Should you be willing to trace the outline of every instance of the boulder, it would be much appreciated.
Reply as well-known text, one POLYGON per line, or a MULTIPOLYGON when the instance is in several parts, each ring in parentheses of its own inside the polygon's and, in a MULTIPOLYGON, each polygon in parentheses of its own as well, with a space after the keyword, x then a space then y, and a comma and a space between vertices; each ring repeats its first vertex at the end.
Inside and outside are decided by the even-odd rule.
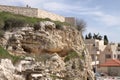
POLYGON ((41 28, 45 27, 43 28, 55 29, 56 28, 55 23, 54 23, 50 21, 42 21, 44 22, 40 22, 40 24, 41 28))

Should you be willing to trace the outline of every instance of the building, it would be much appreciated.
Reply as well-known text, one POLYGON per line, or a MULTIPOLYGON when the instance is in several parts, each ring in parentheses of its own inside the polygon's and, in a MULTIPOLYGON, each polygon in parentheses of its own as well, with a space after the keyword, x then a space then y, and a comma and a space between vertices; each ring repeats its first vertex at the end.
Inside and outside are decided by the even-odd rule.
POLYGON ((117 51, 117 44, 113 43, 109 43, 111 44, 106 45, 105 49, 102 51, 101 51, 99 56, 100 64, 105 63, 107 60, 112 59, 117 59, 118 54, 117 51))
MULTIPOLYGON (((106 72, 106 69, 107 70, 113 69, 113 71, 118 69, 120 69, 118 66, 113 65, 118 63, 117 62, 119 63, 120 57, 120 45, 116 43, 109 43, 108 45, 104 45, 104 41, 103 40, 91 39, 85 39, 84 41, 88 50, 90 54, 92 59, 92 63, 93 67, 95 67, 96 68, 98 72, 106 72), (107 64, 110 63, 112 67, 112 68, 109 66, 108 65, 104 66, 103 64, 107 64)), ((112 72, 108 71, 107 72, 107 74, 108 72, 110 76, 111 74, 110 73, 112 72)), ((120 74, 112 73, 112 75, 114 74, 118 75, 120 74)))
POLYGON ((99 57, 100 54, 103 50, 104 52, 104 50, 106 46, 106 44, 105 46, 103 40, 91 39, 88 39, 84 40, 84 41, 89 52, 91 56, 92 60, 92 64, 93 66, 98 65, 99 65, 100 62, 99 57))
POLYGON ((117 59, 119 59, 120 61, 120 43, 118 43, 117 48, 117 59))
POLYGON ((111 76, 120 76, 120 61, 116 59, 109 59, 104 63, 99 65, 100 67, 99 72, 106 73, 111 76))

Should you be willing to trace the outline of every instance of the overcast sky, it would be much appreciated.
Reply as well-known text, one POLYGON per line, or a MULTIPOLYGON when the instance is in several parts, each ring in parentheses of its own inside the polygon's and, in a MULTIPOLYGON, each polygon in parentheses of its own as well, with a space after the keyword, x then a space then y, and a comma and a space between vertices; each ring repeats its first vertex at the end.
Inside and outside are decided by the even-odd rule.
POLYGON ((43 9, 50 11, 63 16, 71 16, 76 17, 80 19, 82 19, 87 23, 87 27, 85 32, 84 34, 91 32, 92 33, 100 33, 102 35, 107 35, 109 40, 112 42, 120 42, 120 10, 120 0, 0 0, 0 4, 3 5, 7 5, 22 6, 26 6, 27 4, 32 7, 43 9))

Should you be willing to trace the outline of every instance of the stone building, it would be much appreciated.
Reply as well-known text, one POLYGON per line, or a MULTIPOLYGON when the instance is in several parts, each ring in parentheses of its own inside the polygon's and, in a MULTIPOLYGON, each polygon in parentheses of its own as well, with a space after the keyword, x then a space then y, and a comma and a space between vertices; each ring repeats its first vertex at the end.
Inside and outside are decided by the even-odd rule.
MULTIPOLYGON (((96 68, 98 72, 104 72, 109 74, 110 75, 112 75, 116 73, 113 72, 115 70, 119 70, 119 69, 118 65, 117 68, 115 65, 109 64, 112 66, 105 65, 107 66, 103 66, 103 64, 106 64, 110 62, 111 63, 116 64, 116 60, 118 62, 120 58, 120 50, 118 49, 120 49, 118 44, 116 43, 109 43, 108 45, 104 45, 104 41, 103 40, 89 39, 85 39, 84 41, 86 45, 86 47, 87 47, 90 54, 91 54, 92 60, 92 65, 96 67, 94 68, 96 68), (112 74, 109 73, 111 73, 109 70, 111 70, 111 72, 112 70, 112 74)), ((116 74, 116 75, 120 75, 118 74, 116 74)))
POLYGON ((91 39, 87 39, 84 41, 88 50, 91 55, 92 59, 92 63, 93 67, 96 63, 97 66, 99 64, 101 60, 100 61, 99 56, 101 52, 102 51, 106 48, 105 47, 103 40, 91 39))
POLYGON ((120 76, 120 61, 116 59, 110 59, 105 62, 106 63, 100 64, 100 70, 99 71, 103 73, 106 73, 111 76, 120 76))

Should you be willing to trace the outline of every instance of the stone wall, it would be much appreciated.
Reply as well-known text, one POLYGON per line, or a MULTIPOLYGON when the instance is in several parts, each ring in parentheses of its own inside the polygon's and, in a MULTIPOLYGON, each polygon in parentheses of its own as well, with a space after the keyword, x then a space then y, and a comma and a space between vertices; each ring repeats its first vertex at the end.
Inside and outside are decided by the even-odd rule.
POLYGON ((58 15, 50 12, 46 12, 48 11, 38 9, 38 17, 41 18, 50 18, 51 20, 58 21, 65 22, 65 17, 58 15))
POLYGON ((120 67, 119 66, 117 67, 108 67, 108 72, 110 76, 120 76, 120 67))
POLYGON ((65 17, 65 22, 66 22, 74 26, 76 26, 76 19, 73 17, 65 17))
POLYGON ((12 6, 0 5, 0 11, 11 12, 16 14, 20 14, 26 16, 32 17, 43 18, 50 18, 51 20, 58 21, 65 22, 65 17, 52 13, 49 12, 44 10, 41 10, 37 8, 24 7, 12 6))
POLYGON ((120 76, 120 67, 101 67, 97 69, 97 71, 102 73, 106 73, 110 76, 120 76))
POLYGON ((10 6, 0 5, 0 11, 11 12, 11 13, 20 14, 26 16, 33 17, 37 17, 38 12, 37 14, 37 8, 32 8, 24 7, 10 6))

